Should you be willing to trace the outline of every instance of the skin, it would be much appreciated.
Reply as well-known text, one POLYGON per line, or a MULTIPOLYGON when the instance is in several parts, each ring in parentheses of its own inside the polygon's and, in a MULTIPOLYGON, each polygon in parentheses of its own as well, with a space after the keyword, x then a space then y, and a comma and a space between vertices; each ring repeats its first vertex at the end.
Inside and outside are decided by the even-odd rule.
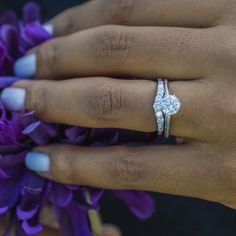
POLYGON ((172 119, 170 133, 183 141, 183 144, 147 147, 119 147, 95 148, 65 145, 52 145, 36 149, 50 155, 51 165, 50 172, 40 174, 48 178, 65 183, 85 185, 113 189, 128 189, 145 190, 192 197, 213 201, 236 209, 236 98, 235 94, 236 82, 236 4, 235 0, 200 0, 196 1, 182 0, 108 0, 97 0, 66 11, 53 19, 50 24, 54 25, 56 38, 34 49, 37 56, 37 67, 36 80, 31 82, 22 81, 13 86, 27 89, 26 106, 31 110, 35 110, 38 117, 44 121, 99 128, 123 128, 132 130, 152 132, 156 130, 155 118, 152 106, 156 89, 156 78, 161 77, 170 79, 170 91, 181 99, 182 109, 172 119), (119 80, 118 76, 126 75, 136 78, 129 81, 119 80))
MULTIPOLYGON (((55 236, 59 236, 60 234, 59 227, 57 221, 55 220, 55 216, 51 209, 48 207, 46 207, 41 214, 41 222, 43 225, 43 232, 39 235, 42 236, 50 236, 54 235, 55 236)), ((99 236, 121 236, 121 232, 120 231, 117 227, 110 225, 109 225, 104 226, 104 227, 101 235, 96 235, 99 236)), ((5 219, 0 226, 0 235, 3 235, 7 226, 8 218, 8 216, 7 215, 5 219)), ((14 234, 14 229, 13 227, 11 234, 12 236, 16 234, 14 234)))

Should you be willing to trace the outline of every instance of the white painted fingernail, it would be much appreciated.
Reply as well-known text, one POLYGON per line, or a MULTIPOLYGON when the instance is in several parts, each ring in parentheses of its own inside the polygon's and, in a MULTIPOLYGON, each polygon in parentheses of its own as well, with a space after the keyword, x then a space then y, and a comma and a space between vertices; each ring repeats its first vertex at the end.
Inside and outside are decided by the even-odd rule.
POLYGON ((15 88, 11 87, 13 88, 7 88, 2 91, 1 96, 1 101, 6 108, 11 111, 19 111, 24 109, 25 105, 26 90, 21 88, 15 88))
POLYGON ((28 78, 33 77, 35 75, 36 71, 36 54, 30 54, 25 56, 21 58, 20 58, 15 62, 14 67, 14 72, 17 77, 28 78))
POLYGON ((52 24, 46 24, 42 27, 50 34, 53 35, 54 31, 54 28, 52 24))
POLYGON ((48 172, 50 168, 50 159, 48 155, 44 153, 38 152, 31 152, 27 154, 25 159, 25 163, 28 169, 29 169, 36 172, 48 172))

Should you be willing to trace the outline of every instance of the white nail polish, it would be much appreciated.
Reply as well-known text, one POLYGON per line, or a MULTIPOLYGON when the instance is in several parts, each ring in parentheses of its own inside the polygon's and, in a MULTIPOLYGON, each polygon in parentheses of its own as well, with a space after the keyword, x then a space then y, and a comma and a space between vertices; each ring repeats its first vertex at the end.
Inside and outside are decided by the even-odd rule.
POLYGON ((27 167, 31 170, 38 172, 48 172, 50 168, 50 160, 48 155, 44 153, 36 152, 31 152, 26 155, 25 163, 27 167))
POLYGON ((1 101, 6 108, 11 111, 19 111, 24 109, 25 105, 25 101, 26 93, 25 89, 19 88, 7 88, 3 90, 1 94, 1 101))
POLYGON ((36 55, 34 54, 29 54, 17 60, 14 65, 14 72, 17 77, 25 78, 29 78, 34 76, 36 72, 36 55))
POLYGON ((53 35, 54 31, 53 26, 52 24, 46 24, 42 27, 50 34, 53 35))

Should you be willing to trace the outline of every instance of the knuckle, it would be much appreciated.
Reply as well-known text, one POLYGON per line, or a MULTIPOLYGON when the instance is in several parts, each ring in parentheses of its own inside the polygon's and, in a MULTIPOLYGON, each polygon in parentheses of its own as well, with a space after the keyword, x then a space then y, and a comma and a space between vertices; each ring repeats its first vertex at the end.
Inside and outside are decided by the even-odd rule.
POLYGON ((222 32, 219 32, 217 28, 217 31, 212 33, 209 41, 211 42, 210 51, 209 55, 211 56, 211 62, 212 60, 214 66, 217 73, 221 72, 226 73, 228 72, 236 74, 236 46, 234 38, 236 37, 233 32, 230 36, 231 37, 226 36, 226 34, 222 34, 222 32), (215 39, 217 35, 217 42, 215 39))
POLYGON ((224 186, 225 190, 224 190, 226 195, 227 191, 231 196, 232 194, 236 195, 236 184, 235 186, 236 178, 236 153, 232 153, 232 154, 225 156, 225 153, 223 158, 221 157, 222 162, 218 169, 218 175, 220 179, 219 181, 221 184, 221 186, 224 186))
POLYGON ((33 110, 36 112, 37 117, 42 118, 46 113, 46 106, 47 102, 46 102, 48 95, 47 97, 48 90, 47 92, 47 87, 43 85, 44 84, 40 81, 36 81, 38 82, 31 83, 30 87, 27 90, 27 100, 26 104, 28 109, 33 110))
POLYGON ((55 23, 55 31, 60 31, 57 33, 64 35, 66 34, 64 33, 70 34, 68 33, 73 33, 76 27, 76 19, 74 19, 75 15, 78 15, 74 13, 75 10, 77 14, 77 9, 76 7, 74 8, 70 8, 61 13, 59 16, 61 20, 60 19, 58 26, 56 21, 55 23))
POLYGON ((125 93, 119 86, 114 86, 113 84, 103 83, 103 84, 96 86, 95 90, 91 91, 91 94, 89 100, 90 112, 92 112, 93 113, 89 115, 91 116, 98 122, 104 121, 105 122, 109 120, 110 122, 113 121, 119 120, 123 114, 127 103, 125 93))
POLYGON ((57 61, 59 57, 58 55, 59 49, 58 45, 52 40, 43 44, 37 51, 37 58, 38 62, 37 62, 39 69, 38 67, 37 73, 38 77, 44 77, 53 73, 53 71, 55 71, 59 69, 59 67, 57 67, 57 61))
POLYGON ((104 4, 104 18, 105 22, 108 22, 123 23, 123 24, 129 21, 131 15, 134 9, 134 6, 137 1, 138 0, 109 0, 109 2, 105 0, 103 0, 104 4))
POLYGON ((103 26, 101 31, 100 29, 95 37, 95 41, 96 43, 95 47, 98 55, 97 55, 99 59, 106 59, 106 62, 113 59, 125 59, 130 47, 131 38, 130 33, 126 32, 123 30, 121 30, 119 26, 103 26))
MULTIPOLYGON (((235 69, 236 63, 235 65, 236 57, 236 50, 234 50, 233 47, 229 47, 226 45, 222 46, 221 46, 215 49, 212 49, 212 54, 213 60, 215 63, 216 69, 218 69, 220 71, 225 71, 230 69, 230 71, 235 70, 235 69)), ((236 47, 234 48, 236 49, 236 47)))
POLYGON ((145 178, 147 172, 146 171, 147 168, 141 158, 138 157, 137 153, 134 152, 128 149, 126 149, 117 157, 113 163, 113 173, 111 173, 111 174, 116 182, 121 186, 125 188, 133 187, 137 186, 141 184, 145 178))

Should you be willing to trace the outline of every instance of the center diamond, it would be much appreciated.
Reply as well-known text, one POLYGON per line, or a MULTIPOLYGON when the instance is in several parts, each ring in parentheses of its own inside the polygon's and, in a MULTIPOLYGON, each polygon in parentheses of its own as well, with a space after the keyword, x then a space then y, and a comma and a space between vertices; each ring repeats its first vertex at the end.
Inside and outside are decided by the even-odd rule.
POLYGON ((172 95, 171 95, 164 97, 161 101, 160 105, 164 114, 174 115, 175 114, 180 110, 181 104, 179 100, 176 96, 172 95))

